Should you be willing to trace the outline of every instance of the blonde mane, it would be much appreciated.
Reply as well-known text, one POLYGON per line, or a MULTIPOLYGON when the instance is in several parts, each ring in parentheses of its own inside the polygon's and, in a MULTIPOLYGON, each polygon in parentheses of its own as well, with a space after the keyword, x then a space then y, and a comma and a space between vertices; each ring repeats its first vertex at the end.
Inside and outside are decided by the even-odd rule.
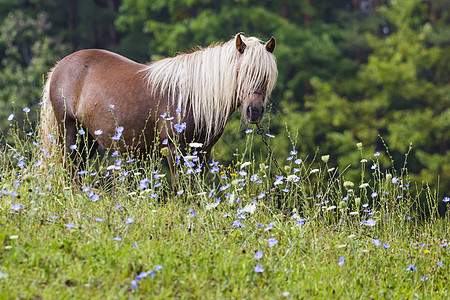
POLYGON ((183 54, 151 63, 144 70, 149 86, 153 89, 153 93, 161 93, 169 97, 169 104, 181 109, 178 119, 182 120, 184 115, 191 109, 194 117, 196 132, 206 134, 206 141, 223 130, 229 117, 240 104, 240 98, 244 97, 257 90, 265 92, 265 102, 266 102, 275 84, 278 73, 274 55, 267 50, 260 40, 254 37, 240 36, 247 46, 242 54, 237 51, 235 38, 225 43, 210 46, 191 53, 183 54))

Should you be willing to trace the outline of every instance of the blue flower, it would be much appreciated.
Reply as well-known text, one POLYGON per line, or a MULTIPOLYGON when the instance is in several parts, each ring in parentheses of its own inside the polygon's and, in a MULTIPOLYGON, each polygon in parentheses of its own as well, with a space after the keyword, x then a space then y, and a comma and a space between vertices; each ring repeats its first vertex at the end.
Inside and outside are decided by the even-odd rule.
POLYGON ((444 197, 442 201, 445 203, 446 202, 450 202, 450 197, 444 197))
POLYGON ((162 270, 163 266, 162 268, 162 265, 159 264, 155 266, 155 270, 158 271, 162 270))
POLYGON ((375 155, 373 156, 377 157, 381 154, 378 152, 377 152, 373 154, 375 155))
POLYGON ((381 242, 377 239, 373 238, 375 239, 372 239, 373 244, 376 246, 380 246, 381 244, 381 242))
POLYGON ((117 210, 123 206, 120 204, 118 205, 115 207, 114 206, 114 210, 117 210))
POLYGON ((254 267, 254 271, 257 273, 260 273, 264 272, 264 267, 261 265, 257 265, 254 267))
POLYGON ((12 121, 14 117, 14 114, 10 114, 8 118, 8 121, 12 121))
POLYGON ((373 192, 371 195, 372 198, 376 198, 378 195, 378 193, 377 192, 373 192))
POLYGON ((113 240, 116 241, 120 241, 123 239, 121 237, 117 236, 118 237, 114 237, 113 240))
POLYGON ((69 148, 72 150, 73 150, 77 149, 77 145, 75 144, 72 145, 71 144, 69 148))
POLYGON ((243 228, 245 227, 243 223, 242 224, 239 220, 235 220, 234 222, 233 220, 233 226, 237 228, 243 228))
POLYGON ((184 122, 180 124, 176 124, 175 123, 174 128, 176 131, 176 132, 181 133, 185 130, 183 129, 186 129, 186 122, 184 122))
POLYGON ((426 276, 422 276, 420 280, 423 281, 427 281, 428 279, 428 277, 426 276))
POLYGON ((439 261, 436 261, 436 265, 439 266, 443 266, 443 263, 439 261))
POLYGON ((70 231, 74 229, 75 229, 75 224, 73 222, 69 222, 69 223, 65 225, 70 231))
POLYGON ((339 266, 343 266, 345 262, 345 257, 341 256, 338 260, 338 264, 339 266))
POLYGON ((116 106, 112 104, 110 105, 109 106, 110 109, 114 109, 115 107, 116 106))
POLYGON ((290 150, 290 155, 296 155, 297 153, 297 151, 293 150, 291 152, 290 150))
POLYGON ((134 222, 134 218, 131 217, 126 219, 126 224, 130 224, 134 222))
POLYGON ((79 129, 78 132, 80 135, 84 135, 85 134, 85 130, 83 129, 79 129))
POLYGON ((138 280, 142 279, 148 276, 148 273, 146 272, 142 272, 134 277, 136 278, 134 279, 138 280))
POLYGON ((11 208, 16 211, 18 211, 26 206, 22 205, 24 204, 19 203, 15 203, 11 205, 11 208))
POLYGON ((94 220, 98 222, 102 222, 104 220, 101 218, 95 218, 94 220))
POLYGON ((300 159, 297 159, 293 162, 296 164, 301 164, 302 163, 302 159, 298 158, 300 159))
POLYGON ((376 225, 376 221, 374 219, 370 218, 368 220, 364 220, 359 224, 362 225, 371 226, 371 227, 376 225))
POLYGON ((253 129, 248 129, 244 132, 247 134, 253 133, 253 129))
POLYGON ((96 130, 94 132, 95 135, 100 135, 104 132, 100 129, 96 130))
POLYGON ((58 219, 58 216, 57 215, 53 215, 49 218, 54 219, 58 219))
POLYGON ((184 192, 184 190, 178 190, 177 193, 177 195, 182 195, 184 192))
POLYGON ((131 288, 134 290, 138 288, 138 285, 136 280, 132 280, 131 284, 131 288))
POLYGON ((383 248, 387 249, 390 248, 390 244, 386 244, 384 243, 382 244, 383 248))
POLYGON ((271 134, 266 133, 268 134, 265 135, 271 138, 275 138, 275 136, 271 134))
POLYGON ((197 214, 197 212, 196 214, 192 208, 190 208, 189 211, 191 213, 190 216, 192 218, 196 216, 197 214))
POLYGON ((30 108, 26 107, 22 110, 26 113, 29 113, 30 112, 30 108))
POLYGON ((261 259, 263 256, 263 251, 258 251, 256 252, 254 257, 257 259, 261 259))
POLYGON ((258 227, 264 227, 264 224, 260 223, 256 223, 254 224, 258 227))
POLYGON ((275 238, 269 238, 268 241, 270 247, 271 247, 275 246, 278 242, 275 238))
POLYGON ((275 224, 275 222, 273 222, 269 224, 268 225, 264 230, 264 231, 268 231, 272 229, 272 228, 275 224))
POLYGON ((411 263, 406 269, 406 271, 417 271, 417 268, 411 263))

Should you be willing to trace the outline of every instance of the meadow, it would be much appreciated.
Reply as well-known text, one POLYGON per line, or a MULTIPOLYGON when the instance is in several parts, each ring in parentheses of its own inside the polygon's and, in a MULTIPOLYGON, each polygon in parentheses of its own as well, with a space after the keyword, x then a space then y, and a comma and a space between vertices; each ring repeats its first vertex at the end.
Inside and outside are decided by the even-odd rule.
MULTIPOLYGON (((204 166, 199 165, 196 145, 192 143, 189 156, 180 156, 175 190, 172 187, 163 152, 151 154, 150 159, 141 161, 130 157, 122 157, 111 151, 98 154, 77 175, 80 179, 79 187, 74 187, 67 170, 43 148, 37 131, 26 117, 33 112, 24 108, 25 122, 12 113, 8 119, 11 125, 8 132, 4 132, 0 148, 0 299, 116 299, 225 298, 254 299, 403 298, 448 299, 449 253, 450 234, 448 213, 440 216, 437 206, 450 204, 450 197, 438 198, 436 191, 420 187, 409 179, 407 167, 408 152, 402 169, 381 169, 379 162, 380 157, 389 157, 389 151, 373 153, 366 151, 363 143, 356 144, 354 149, 361 157, 359 165, 348 166, 360 170, 360 179, 356 182, 346 180, 346 171, 334 167, 335 158, 327 155, 316 157, 314 152, 308 157, 298 157, 295 140, 285 153, 276 153, 282 170, 278 171, 271 160, 265 159, 261 149, 254 149, 253 140, 259 138, 254 130, 245 128, 246 147, 235 153, 233 162, 227 166, 213 159, 204 166)), ((269 144, 277 143, 277 137, 267 134, 269 144)))

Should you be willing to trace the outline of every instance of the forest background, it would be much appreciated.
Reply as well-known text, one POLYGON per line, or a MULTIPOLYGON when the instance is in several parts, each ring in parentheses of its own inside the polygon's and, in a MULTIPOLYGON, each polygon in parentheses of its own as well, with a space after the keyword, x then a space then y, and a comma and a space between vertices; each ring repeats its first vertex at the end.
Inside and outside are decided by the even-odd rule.
MULTIPOLYGON (((421 1, 417 0, 284 0, 269 1, 231 0, 225 1, 191 0, 150 1, 144 0, 0 0, 0 135, 2 143, 7 142, 8 116, 12 113, 20 120, 24 108, 38 109, 44 76, 59 59, 76 50, 87 48, 99 48, 108 49, 140 62, 145 63, 220 41, 227 41, 239 32, 267 40, 273 35, 277 41, 275 53, 279 70, 279 77, 271 98, 271 113, 264 121, 264 126, 277 137, 277 142, 271 145, 276 155, 284 154, 293 147, 309 162, 322 155, 330 155, 329 165, 340 168, 346 179, 360 178, 359 155, 355 148, 357 143, 362 142, 367 153, 382 152, 378 159, 384 169, 399 170, 404 167, 405 155, 409 174, 417 189, 430 187, 436 190, 439 199, 450 194, 450 2, 446 0, 421 1)), ((235 114, 227 126, 226 132, 214 149, 215 158, 223 163, 230 162, 236 149, 242 148, 245 140, 239 114, 235 114)), ((265 155, 264 144, 257 138, 254 145, 265 155)))

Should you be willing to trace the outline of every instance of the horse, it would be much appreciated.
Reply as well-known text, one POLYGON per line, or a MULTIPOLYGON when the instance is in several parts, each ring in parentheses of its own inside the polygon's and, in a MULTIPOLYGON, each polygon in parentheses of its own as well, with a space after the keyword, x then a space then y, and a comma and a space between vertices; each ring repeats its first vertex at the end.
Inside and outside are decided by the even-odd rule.
POLYGON ((40 120, 41 137, 45 151, 49 151, 53 142, 58 145, 56 154, 64 161, 70 159, 80 169, 100 144, 105 149, 118 150, 121 154, 148 155, 155 147, 160 150, 166 147, 170 151, 167 156, 173 179, 173 171, 177 149, 186 155, 189 144, 194 142, 201 146, 198 152, 203 153, 202 161, 208 161, 213 146, 222 135, 227 121, 234 111, 242 106, 242 119, 251 124, 260 122, 263 117, 265 105, 275 84, 278 73, 274 51, 276 42, 273 36, 265 44, 257 38, 236 34, 231 40, 146 64, 140 64, 122 56, 105 50, 95 49, 80 50, 65 57, 56 64, 47 76, 42 96, 40 120), (80 133, 86 136, 80 139, 80 133))

